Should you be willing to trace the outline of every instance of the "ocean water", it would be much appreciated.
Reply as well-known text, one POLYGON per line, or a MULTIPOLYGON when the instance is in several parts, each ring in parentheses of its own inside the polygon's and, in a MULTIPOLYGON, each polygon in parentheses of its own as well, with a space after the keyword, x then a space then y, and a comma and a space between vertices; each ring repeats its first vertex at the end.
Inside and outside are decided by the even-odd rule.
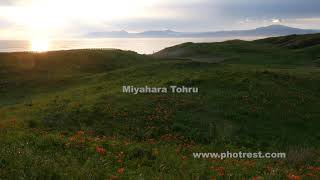
MULTIPOLYGON (((79 39, 57 40, 50 40, 48 43, 48 50, 51 51, 58 50, 81 49, 101 48, 108 49, 116 49, 129 50, 137 52, 141 54, 151 54, 155 52, 159 51, 165 48, 187 42, 218 42, 235 39, 250 40, 258 39, 263 37, 243 37, 239 38, 235 37, 228 37, 224 38, 111 38, 89 39, 79 39)), ((15 40, 0 40, 0 52, 5 52, 28 51, 32 51, 32 41, 23 40, 19 41, 15 40)))

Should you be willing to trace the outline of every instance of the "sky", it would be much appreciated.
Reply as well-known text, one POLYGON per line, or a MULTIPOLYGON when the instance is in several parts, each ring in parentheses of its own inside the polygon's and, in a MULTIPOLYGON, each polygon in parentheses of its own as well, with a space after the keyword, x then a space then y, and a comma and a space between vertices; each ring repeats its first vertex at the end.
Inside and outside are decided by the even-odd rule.
POLYGON ((211 31, 244 29, 248 29, 275 24, 280 24, 294 27, 312 29, 320 29, 320 0, 0 0, 0 39, 31 39, 48 37, 49 38, 59 38, 78 37, 89 32, 112 31, 125 30, 131 32, 139 32, 147 30, 162 30, 167 29, 186 32, 197 31, 211 31))

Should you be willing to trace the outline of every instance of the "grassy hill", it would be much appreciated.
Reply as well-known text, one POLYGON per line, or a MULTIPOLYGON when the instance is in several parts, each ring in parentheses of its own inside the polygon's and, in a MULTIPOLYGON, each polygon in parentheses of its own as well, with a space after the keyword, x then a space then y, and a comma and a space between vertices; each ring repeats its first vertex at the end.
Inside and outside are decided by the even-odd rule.
POLYGON ((194 179, 227 178, 242 179, 263 178, 282 179, 295 177, 314 178, 320 177, 319 170, 320 110, 320 94, 319 43, 312 43, 311 39, 317 42, 317 35, 305 35, 274 38, 249 42, 237 40, 218 43, 187 43, 166 49, 151 56, 140 55, 133 52, 114 50, 76 50, 39 53, 0 53, 0 179, 184 179, 194 179), (235 160, 193 159, 192 152, 224 152, 226 151, 263 152, 287 152, 288 159, 282 160, 251 159, 235 160), (174 85, 194 86, 199 87, 199 94, 124 94, 121 87, 125 85, 159 87, 174 85), (293 49, 288 44, 295 44, 293 49))
POLYGON ((310 35, 296 35, 272 38, 262 39, 263 40, 249 41, 235 40, 223 42, 211 43, 186 43, 172 47, 167 48, 154 54, 155 57, 164 58, 174 58, 194 60, 198 61, 205 60, 208 62, 219 62, 223 61, 226 63, 236 64, 241 63, 241 64, 284 65, 313 65, 315 60, 319 59, 320 53, 320 49, 319 42, 320 34, 314 34, 310 35))
POLYGON ((299 49, 308 47, 315 46, 319 45, 320 41, 320 34, 310 34, 308 35, 295 35, 279 37, 275 37, 259 40, 255 41, 257 42, 260 42, 273 44, 283 47, 291 49, 299 49))

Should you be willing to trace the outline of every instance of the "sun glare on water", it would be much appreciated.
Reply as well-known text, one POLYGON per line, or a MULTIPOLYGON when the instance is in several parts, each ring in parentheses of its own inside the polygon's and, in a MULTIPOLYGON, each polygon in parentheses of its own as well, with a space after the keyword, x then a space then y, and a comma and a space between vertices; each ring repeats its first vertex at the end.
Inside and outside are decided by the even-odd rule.
POLYGON ((33 39, 31 42, 31 50, 34 52, 45 52, 49 50, 49 40, 47 39, 33 39))
MULTIPOLYGON (((149 9, 157 4, 162 0, 84 0, 15 0, 19 2, 17 6, 0 7, 0 17, 16 23, 20 26, 24 27, 23 31, 17 31, 17 35, 21 36, 20 39, 28 39, 30 42, 30 47, 27 49, 35 52, 42 52, 50 50, 50 42, 48 38, 53 39, 60 39, 66 37, 71 37, 83 31, 81 27, 87 27, 83 29, 86 29, 91 27, 98 28, 101 24, 101 28, 105 28, 105 24, 110 24, 117 21, 124 22, 128 19, 138 19, 151 14, 157 14, 157 12, 150 12, 149 9)), ((6 0, 0 0, 0 5, 2 1, 8 1, 6 0)))

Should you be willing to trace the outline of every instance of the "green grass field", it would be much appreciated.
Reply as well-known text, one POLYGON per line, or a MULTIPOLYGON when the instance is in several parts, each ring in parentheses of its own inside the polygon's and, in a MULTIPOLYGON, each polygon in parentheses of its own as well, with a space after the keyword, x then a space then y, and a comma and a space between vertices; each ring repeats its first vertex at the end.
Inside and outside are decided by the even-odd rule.
POLYGON ((149 56, 121 50, 76 50, 39 53, 0 53, 0 179, 240 179, 320 179, 320 173, 320 41, 320 34, 312 35, 279 37, 248 42, 237 40, 218 43, 187 43, 169 48, 149 56), (253 159, 225 159, 193 159, 192 152, 224 152, 226 151, 239 152, 287 152, 287 158, 283 160, 253 159), (160 87, 174 85, 182 85, 199 87, 199 94, 124 94, 121 89, 124 85, 160 87))

